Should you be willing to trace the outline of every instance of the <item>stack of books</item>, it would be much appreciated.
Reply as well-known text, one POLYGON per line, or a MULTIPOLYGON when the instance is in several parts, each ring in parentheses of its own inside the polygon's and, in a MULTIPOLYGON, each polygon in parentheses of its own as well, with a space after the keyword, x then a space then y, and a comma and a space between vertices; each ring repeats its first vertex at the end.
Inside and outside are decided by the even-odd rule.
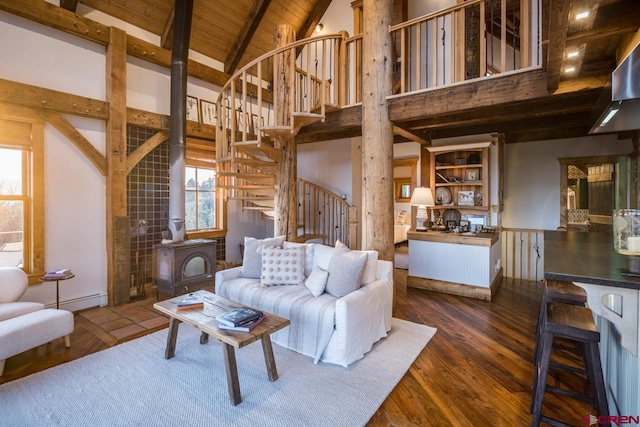
POLYGON ((44 275, 42 279, 45 280, 62 280, 70 278, 74 276, 70 269, 61 269, 57 270, 53 270, 48 272, 44 275))
POLYGON ((245 332, 249 332, 265 319, 265 315, 260 311, 247 307, 239 307, 216 316, 216 319, 219 323, 218 327, 221 329, 228 330, 245 332))
POLYGON ((189 294, 179 300, 176 304, 178 310, 182 310, 198 308, 204 308, 204 302, 202 297, 194 294, 189 294))

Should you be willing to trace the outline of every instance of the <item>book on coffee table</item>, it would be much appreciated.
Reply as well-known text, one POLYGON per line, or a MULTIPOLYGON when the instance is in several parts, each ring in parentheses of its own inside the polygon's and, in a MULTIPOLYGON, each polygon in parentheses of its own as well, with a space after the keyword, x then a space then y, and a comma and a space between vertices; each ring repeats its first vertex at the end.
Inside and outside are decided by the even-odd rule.
POLYGON ((183 310, 197 308, 204 308, 204 301, 202 297, 192 294, 187 295, 176 303, 178 310, 183 310))
POLYGON ((219 329, 244 332, 249 332, 253 329, 267 317, 263 315, 263 316, 258 318, 241 324, 237 326, 230 326, 223 323, 218 324, 219 329))
POLYGON ((216 315, 216 319, 219 323, 235 327, 247 322, 252 321, 264 316, 262 312, 249 307, 238 307, 217 316, 216 315))

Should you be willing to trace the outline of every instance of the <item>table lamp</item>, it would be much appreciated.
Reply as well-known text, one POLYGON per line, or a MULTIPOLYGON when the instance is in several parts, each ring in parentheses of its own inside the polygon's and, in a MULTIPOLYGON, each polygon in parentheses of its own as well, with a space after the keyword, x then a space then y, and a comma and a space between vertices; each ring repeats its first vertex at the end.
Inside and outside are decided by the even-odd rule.
POLYGON ((426 231, 429 229, 424 225, 428 218, 428 212, 427 207, 435 206, 433 195, 430 188, 420 187, 414 189, 410 202, 410 205, 418 207, 416 217, 417 226, 416 227, 416 231, 426 231))
POLYGON ((621 269, 620 274, 629 276, 640 277, 640 210, 630 209, 619 209, 613 211, 613 226, 614 248, 619 253, 628 256, 628 269, 621 269))

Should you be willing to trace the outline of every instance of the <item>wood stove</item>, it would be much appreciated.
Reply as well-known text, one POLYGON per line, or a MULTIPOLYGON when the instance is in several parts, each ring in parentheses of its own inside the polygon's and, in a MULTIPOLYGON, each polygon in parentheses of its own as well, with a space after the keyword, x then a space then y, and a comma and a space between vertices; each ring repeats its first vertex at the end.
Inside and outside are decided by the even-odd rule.
POLYGON ((171 296, 178 295, 200 289, 206 286, 213 285, 216 266, 216 241, 209 239, 196 239, 153 245, 153 272, 152 276, 153 284, 157 296, 161 292, 171 296))

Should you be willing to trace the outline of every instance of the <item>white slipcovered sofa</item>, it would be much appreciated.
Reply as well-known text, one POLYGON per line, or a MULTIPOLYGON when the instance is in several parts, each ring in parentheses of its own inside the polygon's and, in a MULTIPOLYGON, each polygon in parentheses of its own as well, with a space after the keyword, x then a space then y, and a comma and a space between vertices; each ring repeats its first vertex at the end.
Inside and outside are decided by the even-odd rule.
POLYGON ((18 301, 24 294, 28 286, 28 277, 21 269, 13 267, 0 267, 0 376, 2 376, 6 359, 13 356, 61 337, 64 337, 66 347, 70 347, 70 335, 74 328, 74 314, 66 310, 48 309, 42 304, 34 302, 24 302, 18 301))
POLYGON ((215 292, 225 298, 290 319, 291 325, 271 335, 272 341, 279 345, 311 357, 315 363, 321 361, 346 367, 363 357, 377 341, 386 336, 391 327, 393 288, 393 271, 391 262, 379 260, 376 251, 351 251, 339 242, 335 247, 310 243, 304 244, 285 242, 284 238, 258 239, 246 238, 243 266, 217 272, 215 279, 215 292), (291 272, 301 264, 304 268, 302 274, 291 272), (295 252, 293 258, 283 256, 286 251, 290 255, 295 252), (359 270, 363 257, 365 266, 359 270), (280 269, 273 267, 279 262, 280 269), (281 254, 285 260, 280 261, 281 254))

